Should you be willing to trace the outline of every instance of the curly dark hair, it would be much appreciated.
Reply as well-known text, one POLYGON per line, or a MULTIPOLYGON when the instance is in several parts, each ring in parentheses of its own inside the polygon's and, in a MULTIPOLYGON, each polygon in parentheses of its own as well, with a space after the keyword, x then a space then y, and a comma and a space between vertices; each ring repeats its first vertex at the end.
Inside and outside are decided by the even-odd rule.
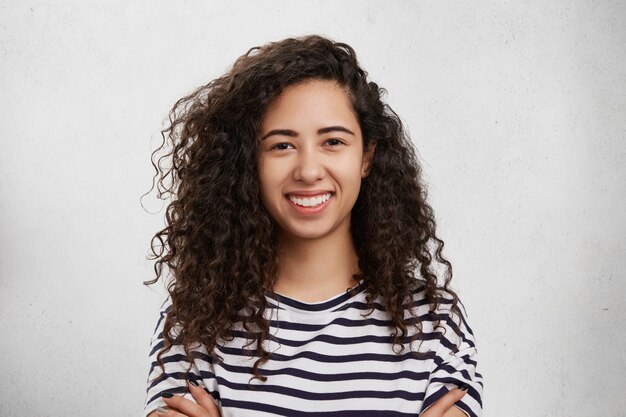
POLYGON ((277 226, 261 202, 256 162, 260 122, 265 110, 288 86, 311 79, 335 81, 347 91, 362 131, 363 150, 376 143, 375 153, 368 176, 363 179, 359 196, 352 210, 351 233, 358 257, 359 272, 353 276, 356 281, 363 280, 370 312, 375 308, 374 300, 379 297, 390 318, 392 343, 402 353, 410 325, 415 327, 411 342, 421 335, 423 317, 404 317, 415 291, 422 290, 433 317, 440 303, 450 303, 455 310, 459 298, 448 286, 452 277, 451 263, 442 256, 444 242, 436 236, 436 223, 413 147, 397 114, 380 99, 387 91, 367 79, 367 72, 360 68, 353 47, 315 35, 287 39, 252 48, 237 60, 230 71, 179 100, 170 112, 168 127, 162 131, 163 143, 152 153, 158 199, 172 198, 166 210, 166 226, 152 238, 150 260, 154 260, 155 279, 143 283, 154 284, 162 276, 164 264, 171 273, 167 286, 172 304, 164 325, 164 345, 156 358, 162 369, 161 355, 175 344, 183 344, 188 360, 192 359, 192 345, 202 343, 217 362, 221 359, 214 351, 220 339, 232 341, 234 324, 242 323, 248 335, 248 346, 255 342, 253 377, 266 381, 259 368, 271 355, 262 347, 269 334, 269 321, 263 316, 267 305, 265 294, 274 287, 277 273, 277 226), (444 267, 444 274, 437 274, 435 262, 444 267), (442 297, 445 291, 453 298, 442 297))

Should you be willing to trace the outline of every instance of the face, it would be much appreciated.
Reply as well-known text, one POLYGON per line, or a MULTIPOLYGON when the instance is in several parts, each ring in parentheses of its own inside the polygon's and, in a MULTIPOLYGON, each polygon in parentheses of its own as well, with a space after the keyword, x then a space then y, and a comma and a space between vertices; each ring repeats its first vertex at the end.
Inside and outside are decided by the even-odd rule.
POLYGON ((349 233, 350 215, 359 193, 362 179, 366 174, 373 152, 364 153, 360 127, 346 92, 334 81, 310 80, 286 88, 276 101, 267 109, 261 121, 258 155, 258 170, 263 204, 280 229, 280 237, 290 239, 317 239, 339 233, 349 233))

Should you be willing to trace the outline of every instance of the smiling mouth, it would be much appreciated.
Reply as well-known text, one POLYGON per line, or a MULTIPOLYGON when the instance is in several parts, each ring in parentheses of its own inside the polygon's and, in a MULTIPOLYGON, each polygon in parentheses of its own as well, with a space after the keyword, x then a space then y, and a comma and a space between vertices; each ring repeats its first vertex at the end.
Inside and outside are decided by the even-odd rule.
POLYGON ((318 207, 322 205, 328 201, 331 197, 332 193, 327 193, 323 194, 320 194, 316 196, 310 197, 298 197, 288 194, 286 197, 294 204, 300 207, 307 208, 313 208, 318 207))
POLYGON ((323 192, 313 196, 307 196, 286 194, 285 198, 292 209, 301 216, 312 219, 316 218, 326 211, 328 206, 331 204, 334 199, 334 192, 323 192))

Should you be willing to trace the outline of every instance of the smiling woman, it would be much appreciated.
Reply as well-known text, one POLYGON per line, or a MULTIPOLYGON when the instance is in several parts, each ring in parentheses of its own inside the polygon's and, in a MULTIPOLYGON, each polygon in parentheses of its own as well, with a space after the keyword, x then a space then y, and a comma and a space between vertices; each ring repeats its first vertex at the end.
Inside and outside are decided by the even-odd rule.
POLYGON ((170 270, 169 296, 163 305, 153 337, 145 412, 161 416, 296 416, 321 415, 346 416, 478 416, 482 408, 482 377, 477 371, 475 340, 457 295, 449 288, 452 267, 442 254, 443 241, 436 236, 436 225, 412 146, 397 115, 381 99, 382 89, 368 79, 350 46, 317 36, 285 40, 252 49, 237 60, 229 72, 179 101, 171 112, 171 126, 164 131, 163 155, 156 162, 160 197, 171 194, 166 227, 153 238, 156 279, 161 278, 164 265, 170 270), (437 263, 446 267, 442 277, 435 274, 437 263))
MULTIPOLYGON (((311 80, 288 87, 266 111, 262 119, 260 128, 262 139, 258 154, 259 183, 263 205, 278 226, 278 242, 294 248, 300 239, 310 239, 305 243, 342 249, 342 254, 335 255, 342 259, 357 260, 350 233, 350 215, 358 196, 362 179, 365 175, 376 145, 372 144, 367 155, 363 153, 361 130, 346 91, 334 81, 322 80, 311 80)), ((342 278, 328 277, 328 282, 318 276, 314 279, 298 274, 291 276, 279 275, 273 289, 284 294, 313 301, 317 298, 323 299, 356 284, 351 272, 342 278), (301 294, 296 291, 312 285, 306 283, 315 283, 315 287, 301 294)), ((311 252, 311 247, 302 252, 311 252)))

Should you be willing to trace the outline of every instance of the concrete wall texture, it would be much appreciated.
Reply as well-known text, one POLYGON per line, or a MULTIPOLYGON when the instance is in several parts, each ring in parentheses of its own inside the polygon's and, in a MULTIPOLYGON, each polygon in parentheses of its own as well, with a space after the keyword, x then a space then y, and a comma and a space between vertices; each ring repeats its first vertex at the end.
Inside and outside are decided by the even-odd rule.
POLYGON ((145 393, 148 345, 164 290, 160 283, 147 289, 141 282, 153 278, 152 265, 146 258, 150 238, 163 223, 162 206, 152 193, 140 206, 139 198, 152 184, 150 153, 160 141, 159 131, 174 100, 223 73, 248 48, 290 36, 318 33, 352 44, 372 79, 388 90, 387 100, 404 121, 420 154, 447 256, 454 266, 454 287, 459 291, 478 341, 481 371, 485 378, 484 417, 593 416, 626 416, 625 373, 626 223, 623 206, 626 200, 626 7, 622 1, 480 1, 467 2, 401 1, 138 2, 28 1, 0 3, 0 236, 0 375, 0 414, 4 416, 140 416, 145 393))

